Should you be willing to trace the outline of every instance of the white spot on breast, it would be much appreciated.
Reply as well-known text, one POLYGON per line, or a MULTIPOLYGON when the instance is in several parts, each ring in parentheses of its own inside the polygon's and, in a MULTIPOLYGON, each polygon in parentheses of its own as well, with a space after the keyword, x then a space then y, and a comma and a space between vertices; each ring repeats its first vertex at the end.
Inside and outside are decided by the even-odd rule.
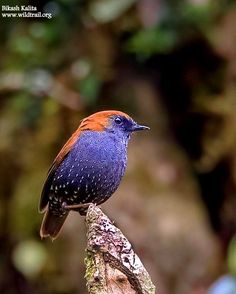
POLYGON ((78 173, 76 173, 76 177, 78 177, 78 173))
POLYGON ((84 201, 87 201, 91 194, 88 194, 84 199, 84 201))

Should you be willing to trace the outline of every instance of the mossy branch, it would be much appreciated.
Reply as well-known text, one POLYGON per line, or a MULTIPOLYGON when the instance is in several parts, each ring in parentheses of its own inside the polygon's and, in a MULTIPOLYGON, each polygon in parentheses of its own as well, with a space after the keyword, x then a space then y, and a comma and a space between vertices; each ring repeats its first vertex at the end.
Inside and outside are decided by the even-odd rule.
POLYGON ((128 294, 155 294, 155 288, 148 273, 138 257, 133 250, 132 246, 125 236, 121 232, 98 207, 94 205, 90 205, 86 216, 87 234, 87 253, 85 258, 87 287, 90 294, 109 294, 114 293, 119 294, 123 293, 128 294))

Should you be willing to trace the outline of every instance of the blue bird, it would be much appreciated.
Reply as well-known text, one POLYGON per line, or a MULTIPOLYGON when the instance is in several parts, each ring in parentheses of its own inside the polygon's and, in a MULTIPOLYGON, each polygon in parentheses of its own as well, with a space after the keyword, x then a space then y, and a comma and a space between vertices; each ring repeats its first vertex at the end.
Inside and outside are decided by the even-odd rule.
POLYGON ((39 205, 39 211, 44 214, 40 232, 41 238, 48 237, 55 239, 58 235, 70 210, 78 211, 81 215, 85 215, 90 202, 98 205, 106 201, 117 189, 125 172, 127 161, 127 146, 132 132, 150 128, 137 124, 132 118, 123 112, 110 110, 98 112, 82 120, 78 128, 63 147, 55 159, 49 171, 43 188, 39 205))

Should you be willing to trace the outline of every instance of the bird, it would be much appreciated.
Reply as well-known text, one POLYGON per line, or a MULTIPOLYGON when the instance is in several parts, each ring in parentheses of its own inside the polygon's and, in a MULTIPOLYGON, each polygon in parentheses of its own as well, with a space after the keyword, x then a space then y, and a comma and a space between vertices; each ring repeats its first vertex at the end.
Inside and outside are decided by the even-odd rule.
POLYGON ((121 111, 115 110, 105 110, 93 114, 83 119, 79 126, 62 148, 51 165, 44 183, 39 203, 39 212, 44 214, 40 230, 40 234, 41 238, 49 237, 53 240, 58 236, 65 221, 68 215, 71 210, 79 212, 82 216, 86 215, 89 204, 93 203, 99 205, 107 201, 117 189, 125 172, 127 164, 127 150, 128 142, 133 132, 143 130, 149 130, 148 126, 140 125, 136 122, 127 114, 121 111))

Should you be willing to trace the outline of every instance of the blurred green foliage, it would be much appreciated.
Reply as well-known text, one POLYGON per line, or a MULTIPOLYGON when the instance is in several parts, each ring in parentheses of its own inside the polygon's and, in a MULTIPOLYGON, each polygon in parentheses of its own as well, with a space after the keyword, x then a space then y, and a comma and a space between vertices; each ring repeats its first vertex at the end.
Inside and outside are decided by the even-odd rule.
POLYGON ((236 275, 236 240, 234 236, 231 241, 229 246, 228 255, 228 262, 229 272, 234 275, 236 275))

